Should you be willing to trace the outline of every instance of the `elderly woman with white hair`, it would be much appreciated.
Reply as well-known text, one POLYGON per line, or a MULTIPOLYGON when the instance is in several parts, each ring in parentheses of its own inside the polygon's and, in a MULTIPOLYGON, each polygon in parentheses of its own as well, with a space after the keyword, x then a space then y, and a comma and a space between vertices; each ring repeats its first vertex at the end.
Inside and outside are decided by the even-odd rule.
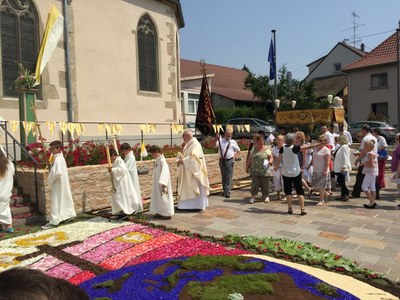
POLYGON ((333 172, 336 174, 337 182, 341 188, 341 196, 338 198, 335 200, 348 201, 350 197, 350 192, 346 185, 346 181, 350 180, 349 174, 351 170, 350 149, 348 145, 348 139, 344 134, 340 134, 338 138, 338 145, 332 154, 334 159, 333 160, 333 172))
POLYGON ((282 174, 284 186, 284 191, 287 199, 288 209, 288 214, 293 214, 292 203, 292 187, 293 185, 298 196, 298 199, 301 211, 300 214, 305 215, 307 214, 305 209, 304 200, 304 191, 302 185, 302 175, 298 156, 298 152, 313 148, 320 144, 315 144, 307 146, 303 146, 295 145, 295 134, 291 133, 287 133, 285 137, 285 145, 280 149, 278 158, 274 168, 276 172, 280 163, 282 162, 282 174))

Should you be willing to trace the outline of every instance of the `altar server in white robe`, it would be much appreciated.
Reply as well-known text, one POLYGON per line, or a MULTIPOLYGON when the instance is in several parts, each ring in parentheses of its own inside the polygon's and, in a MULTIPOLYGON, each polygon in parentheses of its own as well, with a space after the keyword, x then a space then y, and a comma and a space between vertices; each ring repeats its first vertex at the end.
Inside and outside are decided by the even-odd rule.
POLYGON ((124 157, 124 162, 126 163, 131 180, 135 188, 137 195, 139 199, 139 207, 140 205, 139 211, 143 211, 142 203, 142 199, 140 187, 136 161, 134 154, 131 147, 128 143, 123 143, 120 149, 122 155, 123 153, 124 157))
POLYGON ((153 214, 155 218, 166 219, 171 219, 174 214, 174 206, 172 188, 169 166, 159 146, 154 145, 149 148, 148 151, 151 155, 153 159, 155 159, 152 178, 153 179, 151 199, 150 203, 150 207, 149 211, 153 214))
POLYGON ((48 175, 48 182, 51 189, 51 212, 49 221, 46 225, 42 226, 42 229, 49 229, 60 224, 61 222, 65 221, 67 222, 76 217, 69 179, 66 162, 62 152, 62 142, 57 140, 50 143, 50 151, 52 154, 54 159, 48 175))
POLYGON ((186 129, 183 133, 182 137, 185 143, 185 146, 181 155, 177 157, 178 169, 178 209, 185 210, 205 210, 208 206, 209 182, 205 159, 201 145, 196 138, 193 137, 193 133, 191 129, 186 129))
POLYGON ((119 215, 123 214, 127 215, 131 215, 138 212, 142 210, 141 199, 138 198, 137 193, 129 175, 128 169, 124 161, 119 157, 114 149, 110 149, 110 154, 112 163, 112 167, 109 168, 109 172, 112 174, 112 178, 114 185, 115 191, 112 196, 112 215, 119 215))
POLYGON ((14 231, 12 224, 12 217, 10 207, 10 198, 12 193, 13 183, 13 178, 15 170, 14 165, 10 160, 9 161, 1 150, 0 152, 0 231, 3 230, 7 233, 13 233, 14 231))

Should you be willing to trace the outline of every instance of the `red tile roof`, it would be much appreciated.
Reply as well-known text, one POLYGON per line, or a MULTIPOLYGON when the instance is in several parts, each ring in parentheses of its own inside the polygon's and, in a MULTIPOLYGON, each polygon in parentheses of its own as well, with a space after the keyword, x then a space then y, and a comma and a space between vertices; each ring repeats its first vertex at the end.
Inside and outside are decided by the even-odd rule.
POLYGON ((397 45, 396 47, 397 37, 395 32, 394 34, 384 41, 361 59, 348 65, 341 70, 346 72, 349 71, 362 68, 366 68, 379 65, 393 63, 398 61, 396 56, 397 52, 397 45))
MULTIPOLYGON (((244 89, 244 81, 248 74, 246 71, 233 68, 226 67, 210 64, 206 64, 206 70, 207 74, 214 74, 214 77, 212 77, 211 92, 236 101, 247 101, 258 102, 261 100, 254 97, 252 91, 244 89)), ((199 61, 194 61, 182 59, 181 58, 180 63, 181 78, 196 76, 202 76, 202 71, 199 61)))

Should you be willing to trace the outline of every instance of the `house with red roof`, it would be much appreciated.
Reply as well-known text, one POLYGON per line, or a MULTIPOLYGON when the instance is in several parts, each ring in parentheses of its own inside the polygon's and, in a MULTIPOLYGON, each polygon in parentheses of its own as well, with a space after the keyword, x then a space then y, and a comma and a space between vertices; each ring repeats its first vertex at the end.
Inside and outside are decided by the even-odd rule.
POLYGON ((398 124, 398 108, 397 91, 399 83, 397 74, 398 56, 398 47, 397 45, 399 41, 396 32, 362 58, 346 66, 343 71, 348 74, 349 82, 348 117, 350 123, 366 119, 371 112, 384 114, 392 124, 398 124))
POLYGON ((328 54, 314 61, 307 65, 309 69, 309 73, 304 80, 307 82, 314 81, 315 93, 318 98, 326 98, 327 95, 331 94, 334 96, 340 96, 346 103, 347 91, 347 74, 342 72, 342 68, 347 65, 358 60, 366 55, 365 48, 363 44, 362 44, 360 49, 353 47, 343 42, 339 42, 330 50, 328 54))
MULTIPOLYGON (((246 71, 238 69, 210 64, 206 64, 205 67, 212 100, 213 108, 229 108, 234 109, 239 105, 251 105, 262 101, 254 96, 252 91, 244 88, 244 82, 248 74, 246 71)), ((194 123, 196 116, 203 74, 203 70, 199 61, 193 61, 184 59, 180 59, 181 103, 181 109, 183 117, 183 123, 194 123)))

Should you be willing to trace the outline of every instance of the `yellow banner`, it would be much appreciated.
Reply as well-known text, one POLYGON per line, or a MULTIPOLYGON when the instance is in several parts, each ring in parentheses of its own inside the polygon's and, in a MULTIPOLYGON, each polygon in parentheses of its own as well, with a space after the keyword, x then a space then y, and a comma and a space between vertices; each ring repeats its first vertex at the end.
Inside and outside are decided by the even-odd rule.
POLYGON ((325 124, 329 124, 333 122, 343 123, 345 119, 345 111, 342 109, 335 109, 332 108, 328 109, 302 110, 296 110, 280 111, 276 112, 275 119, 277 125, 302 125, 325 124))

